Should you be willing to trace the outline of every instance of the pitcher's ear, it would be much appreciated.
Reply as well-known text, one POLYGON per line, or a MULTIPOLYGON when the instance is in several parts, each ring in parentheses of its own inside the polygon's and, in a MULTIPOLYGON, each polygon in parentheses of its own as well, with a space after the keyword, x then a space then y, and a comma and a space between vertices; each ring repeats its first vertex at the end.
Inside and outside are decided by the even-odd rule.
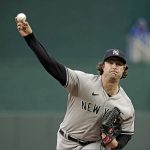
POLYGON ((128 70, 128 65, 126 65, 125 68, 125 70, 128 70))
POLYGON ((128 74, 128 65, 126 65, 122 76, 121 79, 124 78, 126 78, 128 74))

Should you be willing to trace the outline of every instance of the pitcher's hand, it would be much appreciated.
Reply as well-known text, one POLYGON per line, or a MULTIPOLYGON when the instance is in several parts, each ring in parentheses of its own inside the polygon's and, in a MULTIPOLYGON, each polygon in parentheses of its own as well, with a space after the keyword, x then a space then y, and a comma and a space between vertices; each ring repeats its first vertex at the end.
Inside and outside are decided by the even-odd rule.
MULTIPOLYGON (((115 137, 106 147, 106 148, 110 148, 113 149, 117 147, 118 146, 118 142, 115 137)), ((105 137, 106 139, 106 134, 102 133, 101 135, 102 141, 105 137)))
POLYGON ((26 21, 24 21, 18 22, 15 16, 15 20, 17 25, 18 33, 19 31, 20 35, 24 37, 32 33, 32 30, 28 22, 26 21))

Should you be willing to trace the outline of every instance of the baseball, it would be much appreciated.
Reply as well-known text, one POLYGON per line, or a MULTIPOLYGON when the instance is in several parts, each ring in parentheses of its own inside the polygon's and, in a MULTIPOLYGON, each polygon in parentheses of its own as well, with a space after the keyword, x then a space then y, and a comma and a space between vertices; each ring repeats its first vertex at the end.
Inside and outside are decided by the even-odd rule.
POLYGON ((23 13, 19 13, 17 16, 17 21, 19 22, 27 20, 26 19, 26 15, 23 13))

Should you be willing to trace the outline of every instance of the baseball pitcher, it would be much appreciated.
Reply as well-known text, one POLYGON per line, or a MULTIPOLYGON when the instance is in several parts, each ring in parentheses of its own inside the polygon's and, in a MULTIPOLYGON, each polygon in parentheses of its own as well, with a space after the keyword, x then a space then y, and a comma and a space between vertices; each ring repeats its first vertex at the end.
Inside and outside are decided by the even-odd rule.
POLYGON ((102 149, 111 150, 121 150, 128 142, 131 138, 134 133, 134 109, 131 101, 123 89, 120 84, 120 80, 125 78, 128 72, 128 68, 126 60, 122 51, 115 49, 111 49, 106 51, 102 60, 97 66, 98 71, 99 69, 99 74, 95 75, 76 70, 71 69, 58 62, 57 60, 48 55, 45 49, 42 45, 36 38, 29 24, 26 20, 20 21, 16 20, 17 28, 20 34, 25 40, 28 45, 35 54, 41 63, 48 73, 52 76, 68 91, 68 95, 67 108, 65 116, 61 124, 57 134, 57 150, 98 150, 102 149))

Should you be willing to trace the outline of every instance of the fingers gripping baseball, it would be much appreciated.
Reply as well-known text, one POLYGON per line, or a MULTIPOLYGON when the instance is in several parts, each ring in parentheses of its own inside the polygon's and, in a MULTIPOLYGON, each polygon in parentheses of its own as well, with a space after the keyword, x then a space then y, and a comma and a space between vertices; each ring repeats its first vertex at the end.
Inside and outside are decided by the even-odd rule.
POLYGON ((23 37, 28 35, 32 33, 32 30, 29 24, 25 19, 21 20, 19 20, 16 16, 15 19, 17 26, 18 32, 19 32, 22 37, 23 35, 23 37))

